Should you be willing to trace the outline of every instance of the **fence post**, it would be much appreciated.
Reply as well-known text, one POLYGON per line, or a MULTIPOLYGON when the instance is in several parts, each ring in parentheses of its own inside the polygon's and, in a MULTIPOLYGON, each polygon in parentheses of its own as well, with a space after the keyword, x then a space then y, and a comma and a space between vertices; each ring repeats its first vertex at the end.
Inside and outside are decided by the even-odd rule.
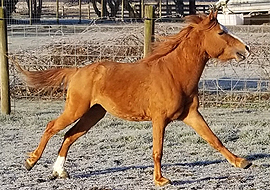
POLYGON ((56 19, 58 25, 59 23, 59 0, 56 0, 56 19))
POLYGON ((10 98, 9 79, 9 71, 7 53, 7 28, 5 16, 5 8, 1 7, 0 7, 0 62, 1 82, 1 112, 4 114, 10 114, 11 107, 10 104, 10 98))
POLYGON ((29 0, 29 24, 32 25, 33 17, 32 19, 33 15, 33 6, 32 2, 33 4, 32 0, 29 0))
POLYGON ((124 0, 122 0, 121 3, 121 16, 123 22, 124 19, 124 0))
POLYGON ((195 0, 189 0, 189 14, 191 15, 196 14, 196 9, 195 0))
POLYGON ((79 24, 81 24, 82 12, 82 4, 81 0, 79 0, 79 24))
POLYGON ((142 20, 143 19, 145 15, 144 14, 144 8, 145 10, 144 4, 144 0, 140 0, 140 4, 141 16, 142 20))
POLYGON ((159 17, 161 20, 162 16, 162 0, 160 0, 159 3, 159 17))
POLYGON ((88 19, 91 19, 91 14, 90 1, 88 4, 88 19))
POLYGON ((154 10, 153 5, 145 5, 145 13, 144 30, 144 57, 146 57, 149 52, 150 54, 151 49, 151 45, 154 40, 153 38, 154 32, 154 19, 153 21, 154 14, 154 10))
POLYGON ((66 17, 65 16, 65 8, 63 4, 62 9, 62 18, 66 17))
POLYGON ((103 19, 105 15, 105 4, 104 0, 101 0, 101 19, 103 19))

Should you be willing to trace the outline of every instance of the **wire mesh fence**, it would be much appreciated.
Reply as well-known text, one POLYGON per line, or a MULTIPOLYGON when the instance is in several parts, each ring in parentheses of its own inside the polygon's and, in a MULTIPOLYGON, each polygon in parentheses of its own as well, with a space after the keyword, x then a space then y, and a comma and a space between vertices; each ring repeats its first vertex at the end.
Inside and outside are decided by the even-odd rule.
MULTIPOLYGON (((106 24, 78 25, 59 26, 57 25, 38 25, 34 26, 20 25, 12 25, 8 26, 9 51, 11 56, 16 57, 22 66, 31 70, 41 70, 56 67, 81 67, 88 64, 106 59, 121 62, 132 63, 143 57, 143 23, 120 23, 106 24)), ((227 107, 270 107, 270 45, 269 41, 270 33, 270 26, 266 25, 264 26, 232 26, 228 28, 236 35, 240 37, 250 45, 252 52, 251 56, 243 62, 239 63, 233 61, 222 63, 212 60, 208 62, 199 84, 200 101, 202 106, 227 107)), ((10 71, 11 91, 12 98, 16 100, 21 98, 36 99, 64 99, 64 93, 62 90, 49 94, 26 87, 11 63, 10 71)), ((156 36, 170 35, 179 32, 183 25, 178 23, 157 23, 155 27, 156 36)))
MULTIPOLYGON (((4 5, 7 9, 8 17, 10 23, 15 23, 20 24, 24 23, 59 22, 63 23, 72 22, 86 22, 92 19, 108 18, 121 19, 139 19, 144 17, 144 4, 153 4, 155 7, 155 13, 158 18, 180 18, 190 13, 190 9, 189 0, 156 0, 152 1, 138 0, 71 0, 58 0, 54 1, 48 0, 28 1, 20 0, 5 0, 4 5)), ((205 13, 209 9, 209 5, 214 3, 214 0, 209 0, 203 1, 194 2, 194 9, 201 13, 205 13)))
MULTIPOLYGON (((150 4, 154 6, 155 17, 163 21, 182 21, 184 16, 197 13, 209 13, 209 7, 218 2, 215 0, 149 0, 58 0, 54 1, 48 0, 37 0, 33 1, 27 0, 4 0, 0 1, 0 5, 6 7, 8 23, 13 24, 59 24, 74 24, 83 23, 85 24, 95 20, 104 20, 108 19, 123 20, 140 20, 144 19, 144 8, 146 4, 150 4)), ((255 24, 270 23, 270 17, 265 8, 259 12, 257 9, 251 10, 250 14, 244 11, 245 14, 243 22, 246 24, 255 24)), ((235 4, 234 7, 238 9, 241 4, 235 4)), ((221 14, 223 9, 218 9, 221 14)), ((243 5, 242 9, 247 5, 243 5)), ((253 6, 248 5, 249 7, 253 6)))

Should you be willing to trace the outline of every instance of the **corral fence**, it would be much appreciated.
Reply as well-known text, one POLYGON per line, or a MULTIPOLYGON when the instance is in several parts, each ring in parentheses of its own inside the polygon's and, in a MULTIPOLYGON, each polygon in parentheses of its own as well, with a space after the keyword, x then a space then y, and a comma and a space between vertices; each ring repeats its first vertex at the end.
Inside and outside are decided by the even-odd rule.
MULTIPOLYGON (((212 0, 54 0, 56 1, 48 0, 4 0, 0 2, 0 4, 7 8, 7 19, 9 24, 69 24, 88 23, 97 20, 105 20, 109 19, 120 20, 135 20, 139 21, 144 19, 144 10, 145 6, 150 4, 154 6, 155 16, 161 21, 182 21, 184 16, 191 14, 208 12, 210 6, 215 4, 218 1, 212 0)), ((270 23, 270 13, 251 11, 251 13, 245 13, 244 18, 244 24, 255 24, 270 23)), ((220 8, 220 13, 223 13, 220 8)))
MULTIPOLYGON (((94 23, 87 25, 8 25, 7 30, 9 55, 17 59, 24 68, 31 70, 42 70, 55 67, 80 67, 98 61, 107 59, 115 61, 129 63, 137 61, 143 57, 144 41, 144 25, 140 22, 112 22, 110 23, 94 23)), ((252 26, 244 26, 228 26, 230 31, 241 38, 250 45, 252 52, 251 56, 246 60, 240 63, 233 61, 222 63, 212 60, 208 62, 199 84, 200 101, 202 106, 207 107, 265 107, 269 108, 270 104, 270 25, 252 26)), ((41 90, 35 90, 26 86, 21 79, 19 73, 18 74, 10 60, 10 91, 13 108, 17 99, 42 100, 52 100, 59 99, 64 100, 66 94, 62 90, 52 93, 45 93, 41 90)), ((183 26, 181 23, 155 23, 155 36, 164 36, 174 34, 180 31, 183 26)))
POLYGON ((49 0, 4 0, 4 6, 7 8, 9 23, 17 24, 28 23, 32 24, 35 23, 50 23, 55 22, 59 23, 76 22, 89 22, 89 20, 102 19, 108 18, 113 19, 139 19, 144 18, 144 8, 145 4, 150 4, 154 5, 156 14, 159 19, 173 18, 177 19, 189 14, 197 12, 205 13, 209 8, 211 1, 197 1, 195 4, 195 0, 57 0, 53 1, 49 0))

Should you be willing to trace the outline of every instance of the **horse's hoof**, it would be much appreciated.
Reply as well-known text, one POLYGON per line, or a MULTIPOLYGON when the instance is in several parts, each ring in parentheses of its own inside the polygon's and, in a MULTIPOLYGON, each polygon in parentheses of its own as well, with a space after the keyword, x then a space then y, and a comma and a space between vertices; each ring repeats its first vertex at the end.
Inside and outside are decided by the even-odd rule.
POLYGON ((29 171, 33 168, 34 165, 30 164, 28 160, 26 160, 24 164, 25 168, 29 171))
POLYGON ((54 180, 58 178, 58 173, 57 172, 53 172, 53 174, 49 176, 48 175, 49 180, 54 180))
POLYGON ((164 186, 168 184, 171 184, 171 181, 169 179, 162 177, 158 180, 155 180, 155 185, 160 187, 164 186))
POLYGON ((244 158, 239 157, 234 161, 235 162, 231 164, 236 167, 245 169, 249 168, 252 164, 252 163, 248 161, 244 158))
POLYGON ((59 174, 59 178, 65 179, 69 179, 70 178, 69 173, 65 170, 64 170, 59 174))
POLYGON ((69 179, 70 177, 67 171, 66 170, 62 170, 64 171, 60 171, 62 172, 60 173, 56 171, 53 171, 53 174, 50 176, 49 177, 50 180, 55 180, 57 178, 65 179, 69 179))
POLYGON ((244 169, 248 169, 252 164, 252 163, 246 160, 243 160, 241 163, 240 167, 244 169))

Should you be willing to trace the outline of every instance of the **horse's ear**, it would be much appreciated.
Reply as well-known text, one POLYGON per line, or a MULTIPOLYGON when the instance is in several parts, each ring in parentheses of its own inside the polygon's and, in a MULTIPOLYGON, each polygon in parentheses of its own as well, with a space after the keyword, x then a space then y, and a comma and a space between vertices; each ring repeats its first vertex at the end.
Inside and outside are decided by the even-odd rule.
POLYGON ((213 10, 210 10, 210 15, 209 13, 208 19, 211 20, 213 19, 213 10))
POLYGON ((212 8, 210 11, 210 13, 208 17, 210 21, 216 20, 217 18, 218 11, 216 9, 215 12, 212 8))
POLYGON ((219 10, 215 10, 214 14, 214 18, 217 19, 218 11, 219 10))

